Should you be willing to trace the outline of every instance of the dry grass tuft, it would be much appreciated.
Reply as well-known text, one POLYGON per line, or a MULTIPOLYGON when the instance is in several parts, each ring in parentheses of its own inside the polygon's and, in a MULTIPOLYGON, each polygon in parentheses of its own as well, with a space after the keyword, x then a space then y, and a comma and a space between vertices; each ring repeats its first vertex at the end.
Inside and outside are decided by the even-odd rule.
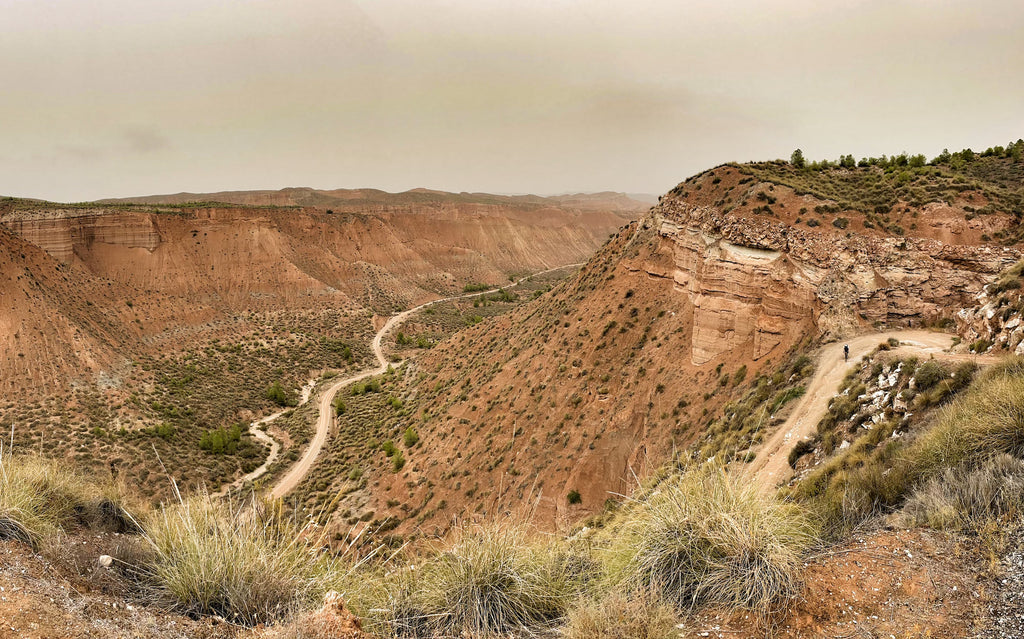
POLYGON ((241 625, 254 625, 279 619, 303 606, 314 604, 348 574, 347 567, 320 550, 322 539, 284 516, 278 503, 264 503, 253 498, 248 504, 213 502, 207 498, 193 498, 162 509, 151 516, 145 527, 145 536, 154 552, 150 565, 146 567, 156 594, 186 614, 217 615, 241 625))
POLYGON ((119 504, 121 500, 112 486, 102 486, 72 471, 65 465, 36 456, 14 456, 0 450, 0 539, 11 539, 30 544, 35 548, 41 542, 61 535, 70 527, 77 526, 123 532, 131 530, 132 521, 119 504))
POLYGON ((901 525, 908 526, 926 525, 938 529, 975 532, 983 530, 992 522, 1020 515, 1024 510, 1024 461, 1002 453, 975 469, 964 467, 947 469, 918 488, 910 495, 901 515, 901 525))
POLYGON ((630 590, 660 597, 684 609, 709 604, 768 613, 798 590, 802 554, 816 541, 816 531, 803 510, 762 494, 752 482, 745 482, 729 474, 720 466, 705 464, 661 485, 643 501, 637 503, 625 516, 624 533, 613 544, 609 569, 612 580, 625 584, 630 590))
POLYGON ((385 577, 375 592, 365 594, 361 607, 366 608, 370 630, 396 637, 470 636, 475 637, 507 636, 512 633, 532 635, 551 630, 580 593, 582 577, 576 569, 583 565, 570 559, 552 544, 536 544, 527 542, 527 530, 521 526, 494 526, 458 528, 448 546, 438 550, 421 568, 405 567, 385 577))
POLYGON ((563 632, 566 639, 666 639, 678 636, 676 628, 676 615, 671 606, 654 597, 646 596, 629 596, 617 591, 598 601, 582 601, 569 612, 567 624, 563 632))

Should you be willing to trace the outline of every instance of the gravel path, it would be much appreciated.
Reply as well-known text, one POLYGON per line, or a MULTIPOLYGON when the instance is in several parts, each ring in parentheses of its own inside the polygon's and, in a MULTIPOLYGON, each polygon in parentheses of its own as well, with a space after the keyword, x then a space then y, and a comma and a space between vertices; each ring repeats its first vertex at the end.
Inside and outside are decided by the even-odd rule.
POLYGON ((814 376, 808 385, 805 393, 789 417, 760 448, 755 459, 745 470, 764 490, 769 491, 792 477, 792 471, 788 464, 789 451, 800 441, 813 435, 817 424, 827 411, 829 401, 834 397, 841 382, 850 369, 860 365, 861 359, 880 343, 892 338, 900 341, 900 346, 891 352, 928 356, 943 360, 969 360, 990 364, 998 359, 991 356, 978 356, 967 354, 952 354, 945 351, 952 345, 953 335, 920 330, 905 330, 863 335, 846 342, 850 347, 849 363, 843 361, 843 343, 835 343, 825 346, 821 351, 814 376))

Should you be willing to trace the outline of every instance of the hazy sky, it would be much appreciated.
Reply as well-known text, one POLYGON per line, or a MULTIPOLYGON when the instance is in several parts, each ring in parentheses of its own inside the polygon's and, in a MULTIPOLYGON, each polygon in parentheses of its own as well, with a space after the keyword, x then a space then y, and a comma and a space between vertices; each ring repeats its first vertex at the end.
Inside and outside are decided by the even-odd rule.
POLYGON ((873 155, 993 146, 1024 136, 1024 0, 618 0, 0 0, 0 193, 65 201, 158 193, 309 186, 320 188, 375 187, 393 191, 419 187, 472 191, 549 193, 604 190, 662 193, 691 174, 724 161, 781 158, 800 146, 808 158, 873 155))

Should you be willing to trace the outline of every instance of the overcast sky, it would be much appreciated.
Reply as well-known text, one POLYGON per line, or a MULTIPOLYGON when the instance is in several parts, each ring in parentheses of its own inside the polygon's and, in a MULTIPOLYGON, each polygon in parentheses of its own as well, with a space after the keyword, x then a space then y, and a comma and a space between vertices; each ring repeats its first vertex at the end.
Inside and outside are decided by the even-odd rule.
POLYGON ((146 194, 308 186, 319 188, 374 187, 394 191, 412 188, 542 194, 604 190, 662 193, 693 173, 722 162, 786 157, 797 146, 810 158, 872 155, 992 146, 1024 137, 1024 1, 1020 0, 509 0, 0 0, 0 194, 68 201, 146 194))

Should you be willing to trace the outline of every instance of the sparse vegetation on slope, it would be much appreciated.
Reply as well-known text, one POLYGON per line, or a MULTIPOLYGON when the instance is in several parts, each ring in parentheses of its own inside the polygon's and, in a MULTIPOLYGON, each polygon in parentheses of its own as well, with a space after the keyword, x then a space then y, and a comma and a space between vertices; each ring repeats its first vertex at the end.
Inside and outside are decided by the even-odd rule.
MULTIPOLYGON (((852 378, 850 395, 839 397, 825 423, 846 422, 861 433, 850 445, 815 469, 795 487, 795 494, 814 506, 838 532, 846 530, 872 515, 889 513, 902 506, 914 491, 919 491, 912 508, 915 519, 940 521, 949 515, 935 513, 933 506, 939 501, 960 502, 966 520, 976 519, 971 512, 1008 512, 1016 508, 1002 501, 1000 484, 1011 464, 991 461, 997 455, 1009 455, 1018 459, 1024 457, 1024 364, 1016 357, 987 370, 940 412, 910 422, 899 413, 884 412, 886 419, 872 423, 869 429, 858 428, 866 419, 857 402, 835 415, 836 406, 864 396, 865 387, 852 378), (944 497, 935 482, 941 477, 960 480, 960 486, 950 486, 944 497), (974 495, 981 501, 975 507, 963 502, 974 495), (973 493, 969 487, 973 481, 979 488, 973 493)), ((957 382, 957 377, 970 379, 970 371, 948 372, 935 378, 927 363, 916 368, 925 384, 915 393, 903 391, 900 396, 920 410, 934 404, 935 389, 943 390, 942 399, 949 399, 950 391, 942 385, 953 383, 954 389, 967 387, 967 382, 957 382)), ((894 364, 882 370, 893 379, 911 379, 916 367, 903 363, 898 369, 894 364)), ((1006 495, 1013 495, 1013 481, 1006 484, 1006 495)), ((891 394, 900 393, 901 386, 893 384, 891 394)))

